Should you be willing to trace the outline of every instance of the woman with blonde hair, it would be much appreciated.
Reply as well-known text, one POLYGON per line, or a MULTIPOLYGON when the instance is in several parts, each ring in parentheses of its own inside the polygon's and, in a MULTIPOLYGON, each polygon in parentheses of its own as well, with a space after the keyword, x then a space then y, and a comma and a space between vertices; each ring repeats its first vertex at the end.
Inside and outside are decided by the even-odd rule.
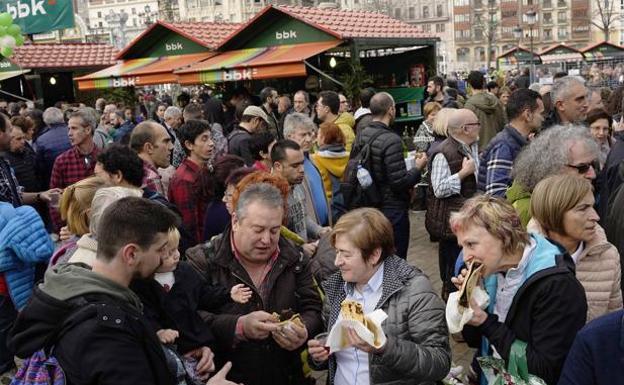
POLYGON ((432 126, 436 119, 438 112, 443 108, 438 102, 429 102, 424 105, 423 111, 424 119, 414 136, 414 143, 418 152, 426 152, 435 138, 432 126))
POLYGON ((366 342, 351 328, 341 329, 347 346, 336 352, 329 352, 321 341, 314 339, 308 341, 308 351, 312 360, 311 364, 318 369, 329 368, 329 384, 341 385, 360 384, 382 384, 411 385, 441 381, 449 372, 451 357, 447 329, 444 317, 444 304, 434 291, 428 278, 419 270, 395 255, 393 228, 391 223, 379 210, 371 208, 360 208, 347 213, 340 218, 329 237, 336 250, 335 266, 340 269, 323 283, 326 295, 324 314, 328 331, 342 320, 341 305, 347 299, 361 304, 365 315, 381 308, 389 317, 380 325, 388 339, 383 346, 373 346, 366 342))
MULTIPOLYGON (((469 306, 474 313, 462 331, 468 345, 482 349, 477 353, 482 356, 498 355, 508 363, 512 352, 522 351, 525 356, 529 373, 541 378, 548 384, 557 384, 561 369, 576 333, 585 323, 587 305, 583 288, 574 275, 574 266, 569 254, 540 235, 527 233, 512 205, 500 198, 484 195, 467 200, 461 210, 452 214, 450 220, 451 228, 463 249, 464 260, 473 270, 480 266, 476 273, 479 280, 483 279, 484 286, 489 297, 489 306, 484 310, 476 304, 474 298, 468 298, 469 306)), ((467 268, 451 281, 460 289, 468 273, 467 268)))
POLYGON ((622 295, 620 286, 621 276, 620 256, 617 250, 607 239, 604 230, 598 223, 599 217, 594 208, 595 201, 591 183, 587 179, 574 175, 558 175, 546 178, 536 185, 531 198, 531 212, 532 218, 528 225, 528 230, 542 234, 563 246, 572 257, 576 266, 576 277, 584 287, 588 305, 587 322, 595 318, 622 308, 622 295))
POLYGON ((61 229, 61 240, 64 241, 64 245, 56 251, 50 261, 50 266, 63 262, 66 262, 75 250, 78 239, 89 232, 89 214, 91 210, 91 204, 97 190, 106 186, 105 181, 97 176, 93 176, 82 180, 71 185, 65 188, 61 197, 59 210, 62 220, 68 224, 61 229))
POLYGON ((434 139, 427 151, 427 155, 429 159, 439 144, 443 142, 448 136, 448 122, 451 115, 457 110, 453 108, 441 108, 437 113, 432 125, 432 130, 434 139))

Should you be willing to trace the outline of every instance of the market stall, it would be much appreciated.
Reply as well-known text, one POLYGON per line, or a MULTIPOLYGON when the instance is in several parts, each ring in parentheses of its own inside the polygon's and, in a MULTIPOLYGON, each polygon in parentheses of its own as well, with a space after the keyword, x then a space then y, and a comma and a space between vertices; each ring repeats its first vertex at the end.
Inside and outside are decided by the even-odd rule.
POLYGON ((578 50, 563 43, 559 43, 542 51, 539 55, 543 65, 551 70, 551 72, 566 71, 573 68, 579 68, 584 59, 583 54, 578 50))
POLYGON ((503 53, 497 57, 497 68, 500 69, 507 70, 515 68, 525 67, 531 65, 531 57, 533 57, 533 63, 536 65, 541 64, 541 59, 539 55, 521 46, 517 46, 503 53))

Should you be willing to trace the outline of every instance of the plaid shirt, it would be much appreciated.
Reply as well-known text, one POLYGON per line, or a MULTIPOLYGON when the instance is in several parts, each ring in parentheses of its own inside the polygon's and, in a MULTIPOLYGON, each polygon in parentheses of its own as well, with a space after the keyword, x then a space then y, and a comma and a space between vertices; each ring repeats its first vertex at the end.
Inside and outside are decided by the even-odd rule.
MULTIPOLYGON (((93 175, 97 156, 99 152, 97 147, 93 144, 93 148, 90 154, 84 155, 74 146, 57 157, 54 164, 50 181, 50 188, 59 188, 63 189, 81 180, 93 175)), ((58 231, 62 224, 58 211, 50 208, 50 212, 55 231, 58 231)))
MULTIPOLYGON (((456 195, 461 192, 461 180, 458 173, 451 175, 451 171, 448 163, 443 154, 439 153, 433 159, 431 171, 431 184, 436 198, 441 199, 456 195)), ((462 143, 463 152, 470 154, 475 163, 475 176, 478 176, 479 165, 478 146, 478 141, 469 146, 462 143)))
POLYGON ((146 188, 150 190, 155 191, 164 196, 165 194, 162 179, 156 168, 151 164, 143 160, 143 168, 144 172, 143 183, 142 188, 146 188))
POLYGON ((36 163, 39 175, 43 178, 42 185, 46 187, 49 183, 51 174, 55 160, 58 156, 72 147, 68 137, 68 129, 66 124, 54 124, 46 127, 34 142, 34 148, 36 152, 36 163))
POLYGON ((11 203, 15 207, 21 206, 21 196, 19 192, 19 185, 17 180, 12 170, 10 165, 4 158, 0 156, 0 202, 4 202, 11 203))
POLYGON ((206 207, 206 202, 197 199, 195 192, 195 185, 201 169, 201 167, 193 162, 187 157, 177 169, 170 182, 169 189, 169 201, 177 206, 182 216, 183 225, 190 234, 195 236, 195 242, 201 242, 203 233, 203 219, 206 207))

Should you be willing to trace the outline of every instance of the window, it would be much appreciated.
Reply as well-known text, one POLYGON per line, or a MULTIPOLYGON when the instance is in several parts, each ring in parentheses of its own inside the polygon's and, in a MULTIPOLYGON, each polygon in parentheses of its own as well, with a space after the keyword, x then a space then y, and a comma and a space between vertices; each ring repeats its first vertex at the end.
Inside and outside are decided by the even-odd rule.
POLYGON ((131 8, 131 13, 132 15, 136 15, 136 8, 132 7, 134 8, 131 8))
POLYGON ((395 13, 394 11, 395 18, 400 19, 401 17, 401 8, 395 8, 395 13))
POLYGON ((102 17, 101 11, 98 11, 97 13, 97 17, 100 18, 102 17))
POLYGON ((462 62, 468 61, 469 60, 470 50, 467 48, 458 48, 456 51, 457 61, 462 62))
POLYGON ((454 4, 456 5, 454 6, 468 6, 469 4, 469 0, 455 0, 454 4))
POLYGON ((552 1, 550 0, 544 0, 543 2, 543 6, 541 7, 546 8, 552 8, 552 1))
POLYGON ((427 6, 423 6, 423 10, 422 14, 423 16, 421 17, 425 18, 429 18, 429 7, 427 6))
POLYGON ((445 32, 445 24, 436 24, 436 31, 437 33, 441 33, 445 32))
POLYGON ((102 21, 98 22, 98 27, 101 28, 103 27, 103 23, 101 22, 102 21))
POLYGON ((480 28, 475 28, 474 31, 474 36, 476 40, 482 40, 483 38, 483 30, 480 28))
POLYGON ((424 24, 423 27, 423 31, 426 32, 431 32, 431 24, 424 24))
POLYGON ((458 23, 467 22, 471 21, 468 14, 455 14, 454 20, 458 23))
POLYGON ((544 28, 543 33, 544 40, 552 40, 552 30, 550 29, 545 29, 544 28))
POLYGON ((443 15, 443 5, 439 4, 436 7, 436 16, 438 17, 442 17, 443 15))
POLYGON ((136 18, 133 18, 133 26, 136 27, 138 26, 138 22, 136 18))
POLYGON ((481 47, 476 47, 475 50, 475 60, 480 61, 485 61, 486 52, 485 48, 481 47))
POLYGON ((558 32, 557 37, 558 35, 558 39, 566 39, 568 36, 568 31, 565 29, 559 29, 558 32))
POLYGON ((412 20, 416 18, 415 11, 415 7, 409 7, 408 10, 409 19, 412 20))
POLYGON ((557 7, 567 7, 567 4, 565 0, 558 0, 557 5, 557 7))
POLYGON ((478 8, 482 8, 483 7, 483 3, 482 0, 474 0, 474 7, 478 9, 478 8))
POLYGON ((506 10, 501 12, 501 16, 503 19, 508 18, 516 18, 517 14, 517 10, 506 10))
POLYGON ((470 30, 457 30, 456 29, 455 34, 456 39, 461 40, 465 40, 470 39, 470 30))
POLYGON ((565 23, 567 19, 567 12, 565 11, 559 11, 558 14, 557 19, 559 23, 565 23))
POLYGON ((544 24, 552 24, 552 14, 550 13, 544 13, 543 16, 543 20, 544 24))

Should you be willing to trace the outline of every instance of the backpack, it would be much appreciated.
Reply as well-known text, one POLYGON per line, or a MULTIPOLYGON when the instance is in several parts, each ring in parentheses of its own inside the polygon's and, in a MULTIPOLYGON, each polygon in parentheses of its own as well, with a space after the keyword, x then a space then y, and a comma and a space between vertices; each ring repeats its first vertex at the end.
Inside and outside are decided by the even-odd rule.
POLYGON ((382 199, 381 194, 377 185, 374 180, 371 186, 364 188, 360 185, 357 176, 358 166, 361 166, 371 173, 372 167, 371 147, 373 142, 386 131, 380 130, 372 135, 368 142, 362 146, 361 139, 361 135, 358 144, 359 151, 349 159, 343 177, 340 187, 344 207, 349 210, 361 207, 380 207, 382 199))
POLYGON ((9 385, 66 385, 66 380, 65 374, 54 354, 54 348, 52 339, 58 339, 78 323, 93 316, 96 311, 96 306, 92 304, 80 307, 66 318, 51 336, 43 348, 35 352, 28 358, 24 360, 9 385))
POLYGON ((340 217, 348 211, 346 205, 345 207, 344 198, 341 188, 341 182, 340 178, 328 172, 331 183, 332 193, 332 198, 330 202, 331 211, 332 217, 332 223, 336 223, 340 217))

